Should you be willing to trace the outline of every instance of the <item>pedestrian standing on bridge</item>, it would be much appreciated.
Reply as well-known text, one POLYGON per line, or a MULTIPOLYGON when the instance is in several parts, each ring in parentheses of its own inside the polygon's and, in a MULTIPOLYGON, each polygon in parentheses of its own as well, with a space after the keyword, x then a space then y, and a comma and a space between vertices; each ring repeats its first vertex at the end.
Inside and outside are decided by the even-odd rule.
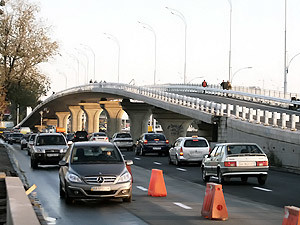
POLYGON ((223 80, 220 85, 221 85, 221 86, 223 90, 227 88, 225 88, 226 84, 224 80, 223 80))
MULTIPOLYGON (((202 87, 205 87, 203 88, 207 87, 207 82, 204 80, 202 83, 202 87)), ((205 90, 203 90, 204 95, 205 94, 205 90)))

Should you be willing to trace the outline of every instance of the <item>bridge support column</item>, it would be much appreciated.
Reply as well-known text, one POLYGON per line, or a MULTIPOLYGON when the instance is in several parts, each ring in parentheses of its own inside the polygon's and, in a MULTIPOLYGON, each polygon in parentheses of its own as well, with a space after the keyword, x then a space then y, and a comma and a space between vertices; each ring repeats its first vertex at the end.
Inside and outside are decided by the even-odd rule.
POLYGON ((154 108, 156 109, 152 110, 154 118, 159 121, 157 122, 162 126, 163 132, 168 140, 169 140, 170 144, 173 144, 178 137, 182 137, 186 136, 187 130, 193 121, 193 119, 179 114, 173 113, 162 109, 154 108))
POLYGON ((134 142, 136 142, 140 136, 142 134, 148 132, 148 122, 151 114, 151 110, 153 107, 144 103, 133 103, 128 100, 130 99, 124 99, 121 103, 122 106, 124 111, 128 114, 130 121, 130 132, 134 142))
POLYGON ((107 119, 107 134, 110 139, 112 137, 114 133, 119 132, 121 132, 122 128, 121 130, 122 117, 124 112, 121 105, 119 101, 100 101, 100 105, 107 113, 108 118, 107 119))
POLYGON ((67 125, 68 119, 70 115, 70 112, 57 112, 55 113, 58 119, 58 125, 57 123, 58 127, 66 128, 65 129, 67 133, 67 125))
POLYGON ((87 132, 90 133, 99 132, 99 118, 100 114, 102 111, 103 110, 98 103, 79 103, 79 105, 83 107, 83 109, 87 116, 87 132))
POLYGON ((71 132, 81 131, 82 129, 82 119, 83 111, 80 106, 69 106, 69 109, 71 113, 71 132))

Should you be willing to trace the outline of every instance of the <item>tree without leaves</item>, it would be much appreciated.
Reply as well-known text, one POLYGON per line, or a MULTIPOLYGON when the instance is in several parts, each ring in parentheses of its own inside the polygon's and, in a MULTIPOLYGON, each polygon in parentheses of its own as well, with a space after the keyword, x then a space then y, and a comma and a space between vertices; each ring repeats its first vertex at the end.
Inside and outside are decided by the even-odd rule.
POLYGON ((39 98, 45 94, 49 90, 50 84, 49 79, 38 70, 38 65, 43 62, 47 62, 49 58, 55 55, 58 47, 57 43, 51 40, 49 36, 50 27, 44 25, 42 20, 37 19, 37 15, 40 9, 36 5, 29 3, 25 0, 8 0, 5 6, 3 15, 0 16, 0 60, 0 84, 6 92, 7 98, 12 104, 12 106, 20 105, 21 106, 35 106, 39 98))

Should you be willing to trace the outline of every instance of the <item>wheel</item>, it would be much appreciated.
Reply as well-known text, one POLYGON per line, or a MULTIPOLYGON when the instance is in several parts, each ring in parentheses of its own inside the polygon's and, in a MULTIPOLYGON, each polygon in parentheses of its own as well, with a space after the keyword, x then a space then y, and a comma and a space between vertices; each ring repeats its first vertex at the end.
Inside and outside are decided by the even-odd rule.
POLYGON ((145 156, 145 152, 143 150, 142 145, 140 148, 140 154, 141 156, 145 156))
POLYGON ((175 165, 177 166, 181 166, 181 163, 178 159, 176 155, 175 160, 175 165))
POLYGON ((211 177, 206 175, 206 171, 204 167, 202 167, 202 178, 204 182, 209 182, 210 178, 211 177))
POLYGON ((220 184, 224 183, 224 178, 219 168, 218 171, 218 183, 220 184))
POLYGON ((60 181, 59 190, 60 194, 60 198, 65 198, 65 192, 63 191, 61 182, 60 181))
POLYGON ((31 157, 31 168, 36 169, 38 168, 38 162, 31 157))
POLYGON ((267 175, 262 175, 258 177, 258 182, 260 185, 264 185, 266 181, 267 177, 267 175))
POLYGON ((242 176, 241 179, 242 182, 245 183, 247 182, 248 178, 247 176, 242 176))
POLYGON ((64 191, 65 196, 65 200, 66 204, 70 204, 73 203, 73 198, 70 197, 67 191, 67 188, 65 188, 65 193, 64 191))

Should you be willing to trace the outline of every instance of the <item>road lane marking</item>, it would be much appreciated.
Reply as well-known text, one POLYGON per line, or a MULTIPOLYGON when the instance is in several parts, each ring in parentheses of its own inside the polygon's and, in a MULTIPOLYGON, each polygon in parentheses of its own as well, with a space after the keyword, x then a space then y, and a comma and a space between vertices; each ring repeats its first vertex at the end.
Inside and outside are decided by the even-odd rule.
POLYGON ((136 186, 137 188, 141 190, 146 192, 147 190, 148 192, 148 189, 141 186, 136 186))
POLYGON ((188 170, 181 168, 175 168, 178 170, 186 172, 188 170))
POLYGON ((133 159, 140 160, 142 160, 140 158, 136 157, 133 159))
POLYGON ((252 188, 256 189, 268 192, 272 192, 272 190, 259 187, 254 187, 252 188))
POLYGON ((162 165, 162 163, 158 162, 152 162, 157 165, 162 165))
POLYGON ((178 202, 174 202, 172 203, 182 208, 187 209, 192 209, 192 208, 188 206, 178 202))

